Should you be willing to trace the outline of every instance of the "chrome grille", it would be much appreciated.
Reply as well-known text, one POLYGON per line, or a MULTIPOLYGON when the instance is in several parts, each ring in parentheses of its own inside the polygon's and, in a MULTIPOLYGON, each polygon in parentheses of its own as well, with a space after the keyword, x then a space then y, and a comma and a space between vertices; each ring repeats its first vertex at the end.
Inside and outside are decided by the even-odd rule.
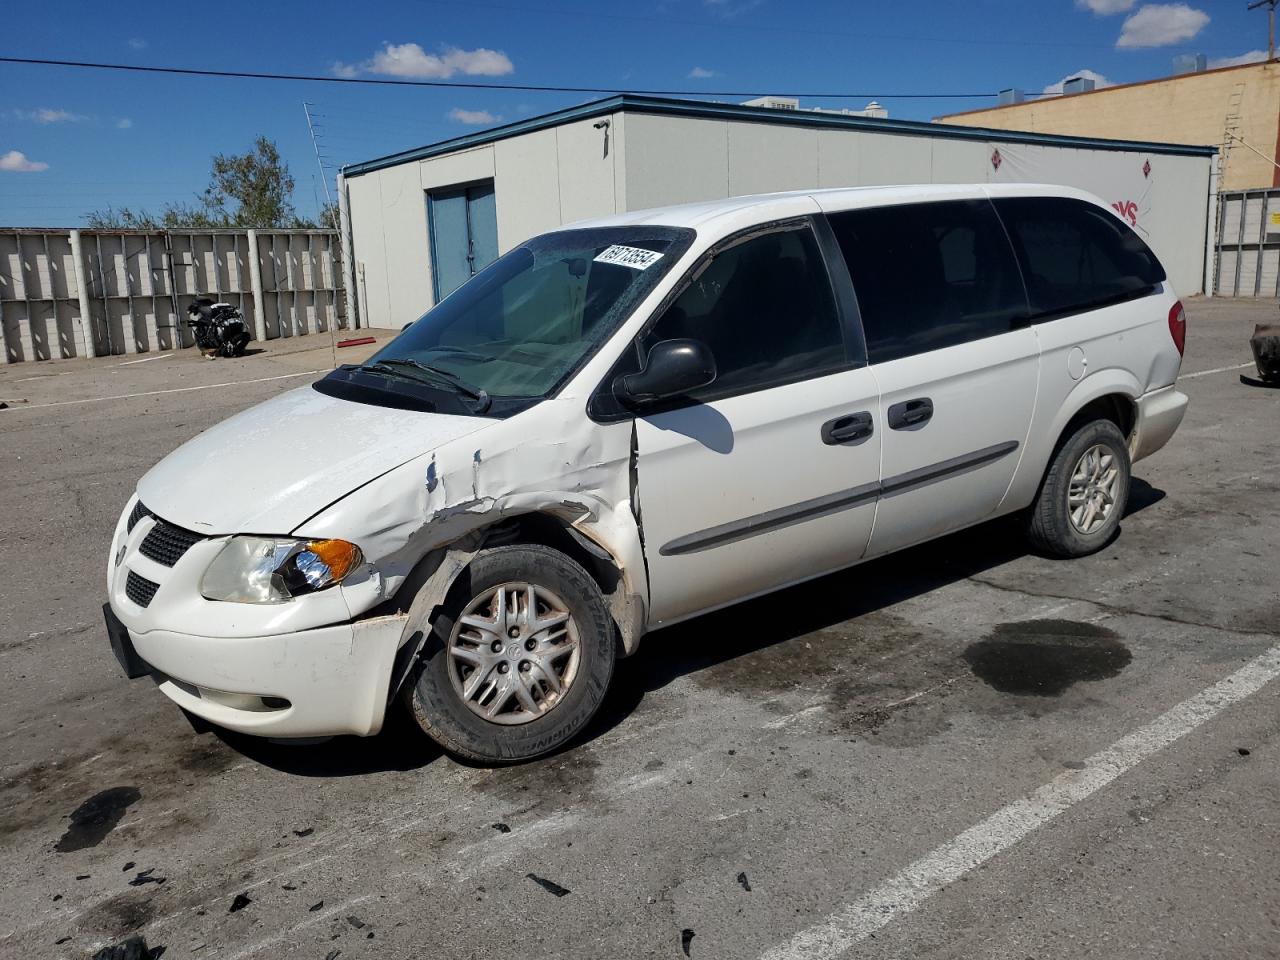
POLYGON ((126 582, 125 592, 127 597, 138 606, 144 608, 148 606, 160 585, 139 575, 133 571, 129 571, 126 582))
POLYGON ((187 551, 194 544, 204 538, 203 536, 168 523, 162 519, 156 518, 155 524, 145 537, 139 548, 139 552, 144 556, 165 566, 172 567, 187 551))

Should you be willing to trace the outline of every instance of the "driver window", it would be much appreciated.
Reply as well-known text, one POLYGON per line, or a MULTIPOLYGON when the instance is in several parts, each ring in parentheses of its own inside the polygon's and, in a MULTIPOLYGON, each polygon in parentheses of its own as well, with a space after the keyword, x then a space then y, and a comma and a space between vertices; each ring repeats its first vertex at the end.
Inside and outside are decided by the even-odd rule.
POLYGON ((708 346, 716 360, 717 376, 713 383, 691 394, 692 399, 711 399, 815 377, 841 369, 847 364, 842 332, 830 283, 815 237, 809 227, 756 236, 720 252, 640 341, 642 357, 659 341, 681 338, 698 339, 708 346))

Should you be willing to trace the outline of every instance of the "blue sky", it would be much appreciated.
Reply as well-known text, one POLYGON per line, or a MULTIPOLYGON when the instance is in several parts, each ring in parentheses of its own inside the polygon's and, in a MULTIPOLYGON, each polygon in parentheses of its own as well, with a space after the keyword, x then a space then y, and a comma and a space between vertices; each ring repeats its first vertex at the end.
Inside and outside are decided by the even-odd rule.
MULTIPOLYGON (((0 55, 290 73, 676 90, 838 91, 874 95, 898 118, 917 119, 984 105, 992 100, 901 99, 893 93, 985 92, 1016 85, 1032 93, 1086 70, 1114 84, 1170 74, 1179 56, 1204 52, 1212 62, 1261 57, 1266 45, 1266 14, 1247 11, 1245 0, 1144 3, 1133 0, 919 0, 909 3, 754 0, 632 0, 628 5, 574 0, 399 0, 391 2, 257 2, 104 4, 44 0, 8 6, 0 42, 0 55)), ((89 210, 111 206, 157 208, 169 201, 192 201, 207 182, 212 153, 245 151, 260 133, 276 140, 297 181, 295 202, 300 214, 313 215, 324 193, 301 107, 308 99, 320 117, 329 181, 338 166, 593 99, 580 94, 418 89, 142 75, 0 63, 0 226, 76 225, 89 210)), ((807 100, 802 106, 863 107, 865 100, 807 100)))

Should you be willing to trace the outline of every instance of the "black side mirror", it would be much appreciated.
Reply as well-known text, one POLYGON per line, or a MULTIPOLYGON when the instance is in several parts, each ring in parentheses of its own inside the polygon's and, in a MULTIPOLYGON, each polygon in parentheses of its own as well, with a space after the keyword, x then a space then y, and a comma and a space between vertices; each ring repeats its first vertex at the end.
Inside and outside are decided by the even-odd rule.
POLYGON ((636 373, 618 377, 613 384, 614 395, 626 406, 641 405, 675 397, 709 384, 716 379, 716 365, 710 350, 702 341, 691 339, 672 339, 657 343, 650 350, 643 369, 636 373))

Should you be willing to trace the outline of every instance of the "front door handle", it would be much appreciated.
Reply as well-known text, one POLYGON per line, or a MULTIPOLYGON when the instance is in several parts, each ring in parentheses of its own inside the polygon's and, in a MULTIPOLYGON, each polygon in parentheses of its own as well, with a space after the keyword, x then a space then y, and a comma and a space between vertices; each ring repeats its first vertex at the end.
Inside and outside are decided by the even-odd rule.
POLYGON ((933 404, 930 398, 917 398, 891 405, 888 409, 887 421, 890 428, 896 430, 904 430, 920 427, 929 422, 933 415, 933 404))
POLYGON ((838 417, 824 423, 821 429, 822 443, 829 445, 855 445, 864 441, 873 435, 874 429, 873 419, 869 412, 863 411, 838 417))

